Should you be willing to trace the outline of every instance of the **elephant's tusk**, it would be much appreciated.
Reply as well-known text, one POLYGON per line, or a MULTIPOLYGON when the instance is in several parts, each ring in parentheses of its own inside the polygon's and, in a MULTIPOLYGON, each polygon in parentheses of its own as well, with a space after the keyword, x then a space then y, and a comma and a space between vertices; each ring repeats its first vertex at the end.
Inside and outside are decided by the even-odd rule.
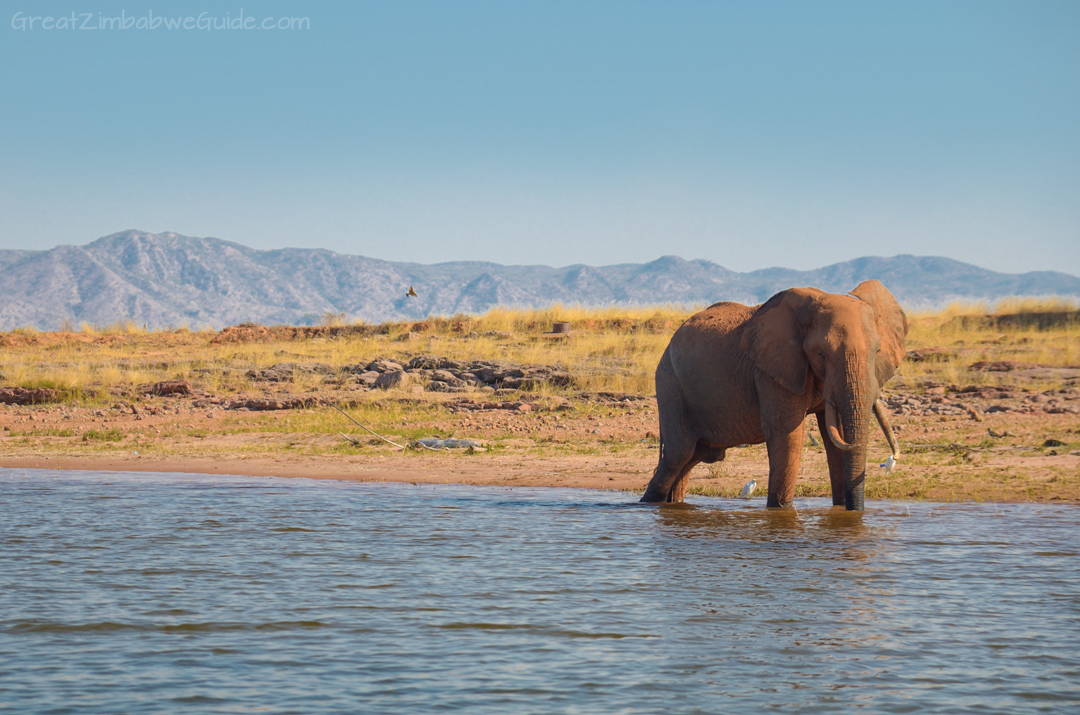
POLYGON ((900 457, 900 449, 890 423, 884 406, 880 400, 875 400, 873 407, 873 411, 878 422, 889 444, 892 453, 892 457, 894 461, 900 457))
POLYGON ((843 451, 853 451, 857 449, 857 445, 846 443, 840 436, 837 426, 836 410, 831 403, 826 402, 825 408, 827 432, 830 439, 836 447, 843 451))

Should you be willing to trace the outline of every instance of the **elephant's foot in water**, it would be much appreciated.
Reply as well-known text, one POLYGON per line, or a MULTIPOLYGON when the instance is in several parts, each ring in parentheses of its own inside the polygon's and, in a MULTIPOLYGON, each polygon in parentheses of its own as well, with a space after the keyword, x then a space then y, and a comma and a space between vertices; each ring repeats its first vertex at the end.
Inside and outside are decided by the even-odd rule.
POLYGON ((698 462, 693 462, 676 470, 667 465, 662 464, 658 466, 643 495, 639 502, 646 503, 676 503, 684 501, 689 481, 689 472, 698 462))
POLYGON ((801 463, 803 444, 805 440, 804 422, 800 422, 797 428, 787 432, 773 430, 766 438, 770 466, 767 507, 776 508, 792 508, 796 487, 796 482, 801 463))
POLYGON ((767 498, 767 502, 766 506, 769 508, 791 508, 793 505, 793 500, 789 501, 781 501, 777 498, 771 495, 767 498))
POLYGON ((644 493, 640 500, 643 503, 661 503, 670 501, 670 497, 676 480, 677 474, 671 475, 667 474, 668 470, 661 464, 656 469, 652 478, 648 484, 644 493))
POLYGON ((679 467, 674 467, 666 457, 662 457, 646 490, 640 501, 644 503, 679 503, 684 501, 689 483, 689 473, 698 464, 703 462, 709 464, 723 460, 726 453, 724 448, 710 446, 702 441, 696 446, 692 457, 679 467))

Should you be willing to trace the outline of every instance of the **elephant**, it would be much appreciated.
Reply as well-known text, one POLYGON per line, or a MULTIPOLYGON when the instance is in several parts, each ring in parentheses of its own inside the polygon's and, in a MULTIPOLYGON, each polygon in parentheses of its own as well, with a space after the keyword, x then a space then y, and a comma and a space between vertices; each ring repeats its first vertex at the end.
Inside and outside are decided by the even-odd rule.
POLYGON ((794 288, 777 293, 759 307, 721 301, 690 317, 674 334, 658 364, 655 377, 660 426, 659 460, 641 502, 683 502, 691 470, 696 464, 723 461, 727 449, 741 445, 766 443, 769 462, 768 507, 791 507, 805 441, 805 418, 813 413, 824 438, 834 506, 863 510, 870 414, 874 414, 896 460, 900 451, 885 408, 878 398, 882 386, 892 377, 904 357, 908 323, 905 313, 891 293, 877 280, 867 280, 846 295, 828 293, 814 288, 794 288))

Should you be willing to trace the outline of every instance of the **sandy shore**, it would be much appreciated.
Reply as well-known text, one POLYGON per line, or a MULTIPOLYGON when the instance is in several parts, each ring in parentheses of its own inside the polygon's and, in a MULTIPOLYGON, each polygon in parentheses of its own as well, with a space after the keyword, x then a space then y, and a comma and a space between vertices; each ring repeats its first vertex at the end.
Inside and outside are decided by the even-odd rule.
MULTIPOLYGON (((142 401, 137 413, 122 402, 106 409, 63 406, 6 406, 0 410, 0 467, 141 472, 176 472, 369 481, 599 489, 640 492, 648 482, 658 456, 656 403, 648 399, 604 403, 588 400, 536 403, 533 410, 465 410, 441 397, 388 396, 366 412, 384 434, 404 445, 416 433, 482 440, 485 448, 477 453, 400 450, 362 432, 328 408, 251 412, 194 406, 190 398, 158 398, 142 401), (351 443, 338 432, 352 433, 351 443)), ((897 499, 1080 502, 1080 416, 1072 412, 1020 411, 1026 403, 1014 398, 1015 412, 990 413, 985 401, 978 410, 950 406, 948 415, 899 408, 893 418, 904 454, 897 469, 887 475, 877 465, 889 452, 880 434, 871 439, 867 499, 897 499)), ((760 498, 767 492, 768 466, 765 445, 731 449, 722 464, 697 466, 690 474, 690 494, 732 497, 751 479, 758 480, 760 498)), ((824 449, 807 439, 796 496, 829 496, 830 490, 824 449)), ((809 432, 818 434, 812 419, 809 432)))
MULTIPOLYGON (((291 455, 217 453, 211 456, 178 453, 168 456, 137 456, 130 453, 66 454, 62 452, 0 455, 0 468, 215 474, 360 481, 598 489, 640 493, 649 479, 656 460, 656 449, 648 445, 631 445, 614 454, 543 454, 541 449, 509 446, 497 454, 469 455, 459 451, 438 454, 376 450, 364 455, 313 454, 291 455)), ((868 499, 916 499, 936 501, 975 501, 1080 503, 1080 454, 1018 448, 975 452, 953 449, 921 449, 910 444, 900 466, 888 476, 872 460, 868 467, 868 499)), ((765 498, 768 481, 767 455, 763 444, 732 450, 722 465, 700 465, 691 472, 690 494, 733 497, 750 478, 758 480, 757 498, 765 498)), ((827 467, 822 449, 807 446, 798 484, 798 496, 829 496, 827 467)))

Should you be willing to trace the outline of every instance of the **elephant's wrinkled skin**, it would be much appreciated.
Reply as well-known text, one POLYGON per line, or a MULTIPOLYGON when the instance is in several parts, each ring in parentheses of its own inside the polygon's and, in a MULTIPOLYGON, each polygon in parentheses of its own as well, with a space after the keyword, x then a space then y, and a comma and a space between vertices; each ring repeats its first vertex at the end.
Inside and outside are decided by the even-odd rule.
POLYGON ((889 291, 877 281, 865 281, 849 295, 830 294, 813 288, 786 289, 756 308, 722 301, 691 317, 673 336, 655 372, 661 440, 659 463, 641 501, 646 502, 678 502, 684 499, 690 470, 700 462, 711 463, 722 460, 728 447, 766 442, 770 466, 768 507, 791 506, 805 438, 805 416, 815 413, 825 441, 834 505, 862 510, 867 450, 872 412, 885 433, 895 457, 900 455, 883 407, 877 401, 881 386, 893 375, 904 356, 908 326, 904 312, 889 291))

